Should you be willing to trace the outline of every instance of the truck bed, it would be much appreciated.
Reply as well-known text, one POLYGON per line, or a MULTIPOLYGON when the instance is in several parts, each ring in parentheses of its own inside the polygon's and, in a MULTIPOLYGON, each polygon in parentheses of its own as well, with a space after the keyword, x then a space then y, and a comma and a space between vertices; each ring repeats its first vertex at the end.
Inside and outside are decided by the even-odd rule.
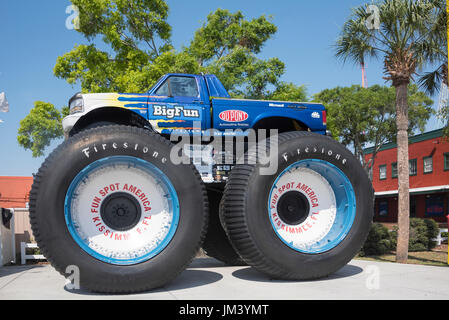
POLYGON ((242 99, 212 98, 211 105, 213 112, 213 126, 219 129, 254 128, 256 123, 264 119, 271 118, 286 118, 295 120, 302 125, 314 131, 320 131, 321 134, 325 134, 326 116, 325 107, 321 104, 317 103, 299 102, 274 101, 242 99))

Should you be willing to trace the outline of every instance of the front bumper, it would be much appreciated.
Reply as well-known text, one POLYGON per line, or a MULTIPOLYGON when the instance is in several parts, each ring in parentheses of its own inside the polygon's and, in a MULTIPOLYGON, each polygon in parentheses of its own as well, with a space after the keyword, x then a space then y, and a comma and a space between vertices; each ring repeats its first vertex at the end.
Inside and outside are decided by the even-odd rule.
POLYGON ((70 132, 78 121, 81 118, 82 114, 73 114, 75 115, 70 115, 64 118, 62 121, 63 130, 65 139, 67 139, 69 136, 70 132))

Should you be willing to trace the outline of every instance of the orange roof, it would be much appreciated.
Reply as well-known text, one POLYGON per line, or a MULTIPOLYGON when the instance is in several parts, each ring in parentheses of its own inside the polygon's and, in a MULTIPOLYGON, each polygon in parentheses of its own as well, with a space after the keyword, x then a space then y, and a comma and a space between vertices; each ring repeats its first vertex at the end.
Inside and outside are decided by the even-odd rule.
POLYGON ((29 194, 33 181, 33 177, 0 177, 0 207, 7 208, 26 208, 29 200, 29 194))

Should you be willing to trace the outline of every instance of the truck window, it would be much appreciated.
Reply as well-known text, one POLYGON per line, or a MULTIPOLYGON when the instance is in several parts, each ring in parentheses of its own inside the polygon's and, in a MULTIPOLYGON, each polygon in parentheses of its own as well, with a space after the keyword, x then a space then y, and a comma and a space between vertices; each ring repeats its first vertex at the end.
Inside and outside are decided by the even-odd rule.
POLYGON ((161 96, 196 97, 200 96, 199 95, 198 87, 195 78, 191 77, 178 77, 174 76, 168 78, 161 86, 156 92, 156 95, 161 96))
POLYGON ((155 94, 158 96, 170 96, 169 83, 169 79, 167 79, 159 88, 156 92, 155 94))

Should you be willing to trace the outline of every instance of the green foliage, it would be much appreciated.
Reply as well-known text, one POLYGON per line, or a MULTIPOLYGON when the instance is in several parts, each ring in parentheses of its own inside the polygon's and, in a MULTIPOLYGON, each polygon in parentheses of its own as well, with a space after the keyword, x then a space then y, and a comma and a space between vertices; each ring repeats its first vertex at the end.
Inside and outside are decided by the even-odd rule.
POLYGON ((394 250, 396 246, 396 242, 390 231, 385 226, 380 223, 373 223, 369 233, 366 241, 359 254, 362 256, 367 256, 382 255, 394 250))
POLYGON ((304 85, 300 86, 290 83, 281 82, 277 87, 275 91, 270 94, 269 98, 270 100, 284 101, 303 102, 307 101, 307 90, 304 85))
POLYGON ((236 48, 240 47, 245 48, 250 52, 256 54, 260 52, 264 44, 270 37, 276 33, 277 27, 267 20, 265 15, 250 21, 245 20, 243 14, 239 11, 233 14, 226 10, 222 9, 218 9, 207 16, 207 22, 196 32, 188 50, 193 56, 197 58, 201 66, 206 65, 223 57, 229 54, 236 48))
MULTIPOLYGON (((396 94, 394 88, 376 85, 368 88, 364 88, 356 85, 349 87, 340 87, 324 90, 314 96, 314 100, 324 103, 328 111, 327 124, 334 137, 343 144, 354 147, 355 154, 360 160, 367 171, 374 165, 376 153, 373 153, 373 158, 367 162, 362 151, 368 144, 373 146, 376 151, 385 143, 396 139, 396 94)), ((433 101, 424 93, 418 90, 417 85, 409 85, 408 97, 409 113, 409 129, 410 135, 416 130, 424 131, 425 125, 433 112, 432 107, 433 101)))
POLYGON ((449 139, 449 102, 446 106, 442 106, 442 107, 437 114, 440 119, 441 119, 446 123, 443 131, 443 135, 444 135, 446 139, 449 139))
POLYGON ((284 74, 285 65, 277 58, 263 60, 256 57, 265 43, 278 29, 264 16, 247 21, 241 12, 231 13, 227 10, 219 9, 208 15, 207 20, 200 29, 196 31, 190 46, 177 53, 170 45, 171 27, 167 24, 168 8, 163 0, 134 0, 130 1, 118 0, 72 0, 80 9, 80 31, 89 41, 100 35, 105 43, 110 45, 112 53, 101 50, 93 44, 75 46, 73 50, 58 58, 54 70, 55 76, 73 84, 80 83, 83 92, 144 92, 150 89, 164 73, 212 73, 217 75, 233 96, 240 96, 248 98, 264 98, 272 94, 266 87, 272 86, 277 87, 280 77, 284 74), (155 45, 160 42, 160 46, 155 45))
MULTIPOLYGON (((398 232, 398 228, 396 225, 392 231, 380 223, 373 223, 366 241, 359 254, 361 256, 373 256, 386 254, 396 250, 398 232)), ((433 219, 411 218, 410 221, 409 248, 410 252, 425 251, 429 251, 436 247, 436 242, 431 240, 438 236, 439 231, 438 224, 433 219)))
POLYGON ((147 73, 153 64, 161 62, 163 68, 169 56, 171 64, 175 58, 176 62, 170 66, 180 67, 174 71, 189 69, 184 64, 185 57, 173 54, 170 43, 171 27, 167 22, 168 14, 168 5, 162 0, 71 0, 79 9, 79 30, 90 42, 100 37, 111 49, 101 50, 93 44, 76 46, 69 52, 58 58, 54 70, 54 75, 59 78, 64 79, 71 85, 80 83, 83 92, 128 92, 132 89, 136 89, 136 92, 144 92, 150 88, 158 78, 155 74, 161 74, 154 68, 147 73))
POLYGON ((196 31, 189 47, 184 50, 195 57, 204 72, 217 75, 225 87, 233 97, 240 97, 256 99, 268 98, 272 93, 268 88, 271 86, 275 88, 281 84, 279 79, 285 72, 285 64, 277 58, 265 60, 257 58, 256 54, 260 53, 264 44, 276 33, 277 27, 264 16, 250 20, 245 20, 241 12, 232 13, 227 10, 219 9, 208 15, 207 20, 200 29, 196 31))
MULTIPOLYGON (((432 250, 436 246, 436 242, 432 240, 438 236, 439 230, 438 225, 433 219, 411 218, 410 221, 409 246, 409 252, 428 251, 432 250)), ((397 227, 393 230, 392 236, 396 238, 397 236, 397 227)))
POLYGON ((428 240, 427 245, 427 249, 430 250, 436 247, 436 242, 431 239, 433 239, 437 237, 439 233, 439 228, 437 223, 432 219, 424 219, 424 222, 427 228, 426 235, 428 240))
POLYGON ((61 137, 63 133, 61 122, 63 117, 67 115, 69 111, 67 107, 65 107, 60 111, 53 106, 52 104, 39 101, 35 101, 33 110, 32 108, 30 112, 20 123, 20 127, 18 133, 18 142, 23 148, 32 150, 33 157, 37 157, 42 156, 45 148, 50 145, 51 140, 61 137))
POLYGON ((56 77, 64 79, 70 84, 75 84, 80 80, 83 91, 87 90, 94 93, 110 90, 118 89, 115 78, 119 75, 120 70, 116 61, 111 61, 107 53, 100 51, 93 45, 79 45, 69 52, 58 58, 53 71, 56 77))
MULTIPOLYGON (((437 66, 435 70, 421 74, 418 80, 419 85, 427 92, 431 95, 437 94, 440 90, 442 83, 448 85, 448 64, 447 27, 449 24, 449 16, 447 15, 446 2, 439 0, 431 0, 434 6, 437 16, 432 30, 427 35, 432 38, 435 45, 435 49, 429 53, 429 57, 434 63, 437 66)), ((449 138, 449 104, 441 106, 438 116, 445 124, 444 129, 444 135, 449 138)))
MULTIPOLYGON (((379 28, 368 28, 367 24, 372 13, 366 8, 371 4, 365 4, 353 9, 353 14, 344 24, 341 34, 336 43, 336 56, 344 61, 348 60, 358 63, 363 63, 369 57, 392 57, 396 55, 397 61, 405 62, 402 55, 411 53, 414 61, 414 67, 420 67, 429 62, 435 52, 439 50, 435 39, 431 36, 439 26, 438 13, 435 9, 435 1, 431 0, 416 1, 406 0, 384 0, 373 3, 379 8, 379 28)), ((398 63, 393 75, 386 67, 385 73, 396 78, 406 76, 410 80, 414 73, 414 68, 408 69, 407 63, 398 63), (395 74, 400 71, 405 71, 403 75, 395 74)))
MULTIPOLYGON (((365 63, 366 59, 379 57, 383 58, 385 80, 390 81, 396 89, 396 118, 398 125, 398 152, 399 185, 407 182, 402 180, 401 168, 407 168, 408 156, 406 150, 409 109, 407 103, 408 87, 415 75, 427 65, 433 63, 436 52, 440 50, 439 43, 432 34, 439 23, 437 10, 435 10, 435 0, 422 0, 418 1, 406 0, 384 0, 373 3, 378 8, 378 26, 369 26, 372 12, 368 8, 369 4, 362 5, 353 10, 353 14, 344 25, 340 36, 336 42, 336 56, 344 61, 349 60, 357 64, 365 63)), ((403 262, 407 261, 407 225, 402 225, 404 220, 400 218, 402 231, 398 241, 397 260, 403 262)), ((398 201, 400 215, 405 214, 405 205, 403 201, 398 201)), ((409 191, 405 189, 399 191, 400 200, 409 191)))
MULTIPOLYGON (((248 21, 241 12, 232 13, 227 10, 219 9, 209 14, 206 21, 195 33, 189 46, 177 52, 171 45, 171 27, 167 22, 169 8, 164 0, 71 0, 79 9, 79 32, 88 40, 89 44, 76 45, 70 52, 58 57, 53 71, 55 76, 73 85, 81 84, 82 93, 121 92, 147 92, 165 73, 185 73, 198 74, 202 72, 216 74, 233 97, 261 99, 294 100, 307 100, 305 87, 279 81, 285 70, 285 64, 277 58, 263 60, 257 57, 265 44, 277 31, 277 27, 265 15, 248 21), (93 41, 99 39, 104 43, 101 50, 93 41)), ((51 119, 57 123, 56 114, 49 114, 37 117, 29 115, 24 121, 19 132, 28 132, 26 135, 19 133, 19 143, 26 149, 33 148, 33 156, 42 155, 44 149, 52 139, 62 137, 62 130, 56 130, 56 123, 51 122, 55 128, 37 123, 41 119, 51 119)))
POLYGON ((421 74, 418 81, 420 85, 427 92, 432 95, 438 92, 443 80, 447 85, 448 81, 447 76, 448 76, 447 69, 448 58, 447 45, 447 26, 449 22, 449 17, 447 16, 446 3, 440 0, 430 0, 434 8, 436 17, 435 18, 435 22, 432 26, 432 28, 428 34, 428 37, 431 38, 434 44, 434 50, 429 52, 429 59, 437 66, 435 70, 421 74))
POLYGON ((161 0, 71 0, 72 3, 79 8, 79 30, 87 39, 91 40, 98 36, 102 37, 104 43, 109 44, 112 48, 118 54, 119 60, 125 61, 130 51, 139 51, 146 54, 148 58, 153 59, 168 48, 170 48, 171 26, 167 23, 169 8, 165 1, 161 0))
MULTIPOLYGON (((435 71, 422 75, 418 82, 428 93, 432 95, 443 78, 443 70, 446 70, 447 78, 447 50, 446 7, 444 1, 436 0, 413 1, 409 0, 384 0, 373 3, 379 10, 379 27, 367 28, 367 22, 371 22, 371 12, 366 8, 371 4, 366 4, 353 9, 353 14, 346 22, 335 45, 335 55, 345 62, 349 60, 357 64, 364 63, 367 58, 383 58, 385 79, 391 81, 395 87, 413 80, 415 75, 420 72, 427 65, 440 65, 442 60, 446 62, 445 66, 441 66, 435 71)), ((443 119, 449 119, 449 113, 443 113, 443 119)), ((397 102, 405 101, 403 95, 397 102)), ((405 108, 402 104, 400 109, 405 108)))

